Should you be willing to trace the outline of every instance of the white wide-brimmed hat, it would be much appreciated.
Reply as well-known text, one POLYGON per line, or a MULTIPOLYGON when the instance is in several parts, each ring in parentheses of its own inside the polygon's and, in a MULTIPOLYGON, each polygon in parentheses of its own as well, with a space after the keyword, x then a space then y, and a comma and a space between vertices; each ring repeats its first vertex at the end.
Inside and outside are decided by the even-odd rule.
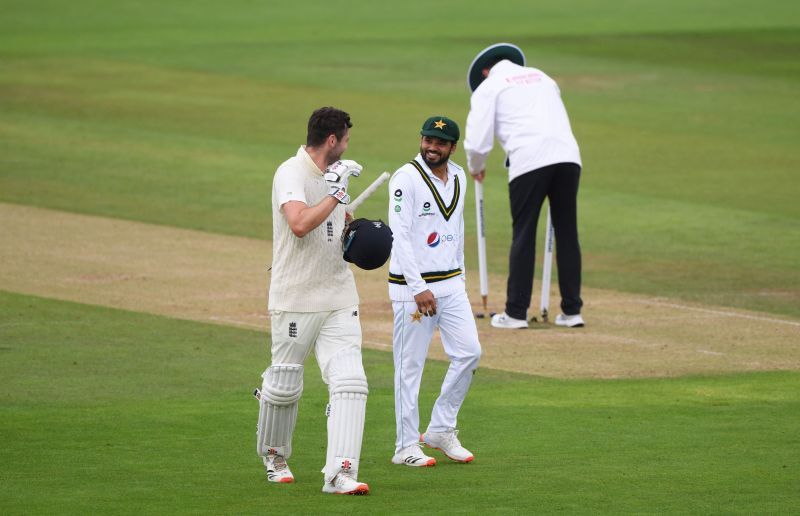
POLYGON ((482 73, 482 70, 498 60, 507 59, 521 66, 525 66, 526 61, 523 51, 515 45, 508 43, 498 43, 490 46, 481 51, 473 60, 468 70, 467 84, 471 91, 475 91, 485 78, 482 73))

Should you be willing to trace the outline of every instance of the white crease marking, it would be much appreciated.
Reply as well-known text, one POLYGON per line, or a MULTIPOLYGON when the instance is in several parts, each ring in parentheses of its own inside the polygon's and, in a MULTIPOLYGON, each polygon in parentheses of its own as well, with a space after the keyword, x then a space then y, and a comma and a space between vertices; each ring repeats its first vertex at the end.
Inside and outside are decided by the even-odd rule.
POLYGON ((732 312, 694 307, 686 305, 665 302, 652 299, 648 300, 637 301, 641 304, 653 304, 673 308, 705 313, 727 317, 732 317, 787 325, 800 327, 800 322, 791 321, 760 316, 756 316, 732 312))

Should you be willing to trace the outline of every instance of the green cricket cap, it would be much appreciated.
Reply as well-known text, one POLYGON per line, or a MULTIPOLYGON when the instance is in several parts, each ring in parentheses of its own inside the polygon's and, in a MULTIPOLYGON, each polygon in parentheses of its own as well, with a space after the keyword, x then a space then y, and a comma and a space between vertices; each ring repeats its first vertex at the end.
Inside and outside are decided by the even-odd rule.
POLYGON ((423 124, 420 134, 424 136, 436 137, 448 141, 457 142, 460 137, 460 131, 458 125, 452 119, 442 116, 434 116, 427 119, 423 124))

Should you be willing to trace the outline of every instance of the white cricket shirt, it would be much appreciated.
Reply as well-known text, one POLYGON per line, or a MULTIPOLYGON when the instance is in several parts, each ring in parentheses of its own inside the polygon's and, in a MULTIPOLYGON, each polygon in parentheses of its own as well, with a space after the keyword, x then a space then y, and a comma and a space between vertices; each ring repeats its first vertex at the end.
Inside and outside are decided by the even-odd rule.
POLYGON ((465 290, 464 256, 463 243, 464 233, 463 212, 467 186, 466 174, 463 169, 451 161, 448 162, 447 183, 443 182, 433 174, 418 153, 413 162, 405 165, 396 171, 390 180, 389 193, 390 197, 388 220, 394 237, 389 269, 389 298, 394 301, 413 301, 415 296, 429 288, 436 298, 465 290))
POLYGON ((322 173, 302 145, 295 156, 281 164, 274 176, 272 192, 273 256, 269 294, 268 309, 293 312, 315 312, 336 310, 359 304, 353 273, 343 258, 341 238, 345 222, 345 207, 341 203, 324 222, 301 238, 293 234, 281 208, 287 201, 299 201, 313 207, 327 196, 329 188, 322 173))
POLYGON ((517 65, 508 60, 503 60, 492 67, 487 78, 472 93, 470 111, 467 118, 465 136, 463 145, 467 156, 467 165, 470 172, 476 174, 485 169, 487 156, 492 149, 495 135, 505 151, 509 164, 509 182, 523 174, 555 163, 574 163, 581 165, 579 147, 571 129, 569 119, 556 82, 540 70, 517 65))

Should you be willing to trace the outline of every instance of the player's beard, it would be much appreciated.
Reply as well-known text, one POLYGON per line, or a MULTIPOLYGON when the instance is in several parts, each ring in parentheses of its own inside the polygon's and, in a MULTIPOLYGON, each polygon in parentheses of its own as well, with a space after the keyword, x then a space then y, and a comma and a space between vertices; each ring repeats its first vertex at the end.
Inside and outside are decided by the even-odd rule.
POLYGON ((343 149, 339 149, 335 148, 331 150, 331 151, 328 155, 326 160, 328 165, 330 165, 334 163, 340 159, 344 151, 343 149))
POLYGON ((446 163, 449 159, 450 155, 452 151, 448 152, 446 156, 442 154, 440 156, 436 161, 432 161, 427 158, 427 152, 420 146, 420 153, 424 161, 428 167, 432 169, 440 166, 446 163))
POLYGON ((347 147, 341 140, 337 140, 337 144, 328 153, 326 161, 328 165, 332 164, 339 160, 343 154, 347 147))

